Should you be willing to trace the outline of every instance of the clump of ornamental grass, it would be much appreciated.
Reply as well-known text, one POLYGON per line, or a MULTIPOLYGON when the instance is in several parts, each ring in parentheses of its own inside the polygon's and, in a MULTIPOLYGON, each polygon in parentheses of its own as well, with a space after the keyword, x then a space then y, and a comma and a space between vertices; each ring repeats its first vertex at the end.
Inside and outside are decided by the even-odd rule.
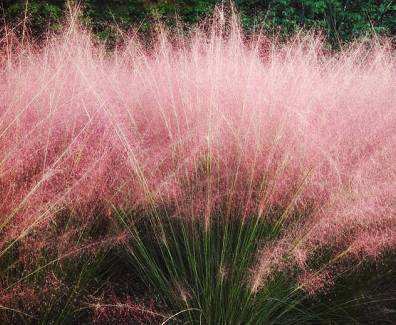
MULTIPOLYGON (((291 263, 291 254, 283 253, 283 266, 273 270, 260 287, 254 282, 260 271, 256 266, 257 260, 257 252, 264 246, 281 240, 281 233, 269 223, 254 217, 242 223, 239 219, 223 221, 221 213, 212 217, 216 218, 207 230, 200 222, 189 222, 171 219, 162 209, 162 215, 147 215, 144 219, 136 223, 136 217, 124 211, 119 211, 120 224, 129 230, 130 240, 125 243, 125 260, 130 262, 130 268, 141 277, 148 287, 158 293, 161 299, 173 314, 165 319, 196 324, 311 324, 331 322, 338 323, 376 322, 391 323, 393 318, 391 305, 394 301, 395 288, 390 285, 394 276, 394 254, 382 256, 382 266, 375 262, 360 261, 339 265, 335 268, 330 256, 321 257, 303 271, 291 263), (329 272, 337 270, 341 274, 333 274, 329 272)), ((280 253, 275 250, 260 257, 271 262, 280 253)))
MULTIPOLYGON (((2 41, 0 81, 0 258, 2 269, 2 311, 23 317, 29 314, 10 290, 17 287, 19 297, 30 294, 40 301, 51 301, 53 295, 39 295, 31 287, 33 274, 84 274, 60 266, 67 256, 81 247, 95 266, 103 259, 95 247, 118 246, 130 260, 129 268, 139 274, 150 290, 156 292, 170 314, 149 310, 154 318, 162 317, 163 321, 188 320, 194 323, 283 323, 315 322, 332 317, 353 317, 345 312, 349 297, 322 310, 311 300, 335 289, 342 279, 384 261, 395 250, 396 154, 396 94, 394 50, 386 40, 359 41, 336 53, 326 50, 319 35, 301 33, 282 44, 258 34, 246 38, 241 31, 236 15, 218 11, 213 18, 187 35, 172 33, 160 27, 150 41, 142 42, 135 36, 126 36, 123 43, 111 53, 91 39, 90 33, 79 26, 73 14, 60 35, 52 35, 40 46, 17 42, 8 31, 2 41), (22 261, 29 265, 29 273, 7 272, 22 261), (81 227, 94 230, 80 242, 78 235, 81 227), (33 249, 32 242, 37 242, 41 249, 33 249)), ((98 292, 80 289, 80 276, 68 299, 60 295, 61 305, 72 306, 70 317, 76 320, 76 311, 93 305, 91 299, 82 307, 77 306, 85 297, 100 296, 98 292)), ((96 301, 100 316, 112 306, 121 306, 123 311, 141 313, 144 308, 96 301)), ((100 278, 101 271, 94 267, 88 282, 100 278)), ((53 320, 66 319, 62 310, 58 316, 47 316, 53 320)), ((389 290, 387 299, 395 297, 389 290)), ((119 301, 134 301, 124 297, 119 301)))

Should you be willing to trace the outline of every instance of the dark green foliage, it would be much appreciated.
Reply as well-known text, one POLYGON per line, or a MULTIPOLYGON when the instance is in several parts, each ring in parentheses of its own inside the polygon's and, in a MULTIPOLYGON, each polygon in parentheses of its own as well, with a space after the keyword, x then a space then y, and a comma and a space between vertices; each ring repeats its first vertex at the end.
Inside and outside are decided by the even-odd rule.
POLYGON ((45 1, 26 1, 4 0, 1 6, 3 17, 3 22, 21 23, 25 17, 28 19, 28 24, 34 36, 38 36, 47 30, 57 30, 61 27, 60 23, 65 10, 65 1, 61 0, 45 1))
MULTIPOLYGON (((270 223, 253 218, 244 222, 240 219, 224 220, 220 214, 213 221, 207 230, 199 220, 170 218, 167 213, 126 213, 118 211, 121 229, 105 223, 100 211, 95 211, 97 217, 88 225, 81 225, 68 242, 79 245, 70 253, 60 254, 55 247, 44 245, 32 261, 32 270, 25 269, 19 258, 19 251, 22 247, 19 242, 7 251, 0 264, 0 278, 6 285, 2 289, 14 294, 14 309, 0 310, 0 319, 10 323, 59 324, 90 323, 96 319, 93 313, 95 297, 99 298, 98 302, 106 305, 105 292, 108 287, 121 302, 123 296, 132 297, 137 302, 153 301, 158 315, 139 315, 139 310, 134 311, 141 324, 157 324, 168 318, 170 324, 296 324, 393 324, 396 316, 393 306, 396 288, 393 284, 395 260, 394 253, 383 257, 382 264, 361 261, 342 272, 336 277, 334 286, 330 286, 327 291, 311 297, 299 289, 295 276, 291 272, 274 274, 258 291, 252 292, 249 280, 255 269, 257 252, 262 245, 277 238, 280 234, 270 223), (105 241, 105 245, 97 245, 97 240, 122 229, 129 233, 129 241, 117 242, 105 241), (24 294, 19 296, 18 285, 23 285, 24 294), (33 296, 35 301, 29 301, 33 296)), ((76 220, 66 212, 58 215, 52 224, 54 237, 64 233, 69 229, 76 229, 76 220)), ((111 322, 121 322, 123 316, 116 313, 111 322)), ((129 313, 126 319, 134 324, 129 313)), ((110 305, 115 313, 119 307, 110 305)))
POLYGON ((257 270, 256 265, 257 251, 265 243, 276 239, 280 234, 267 222, 253 218, 244 222, 237 218, 233 220, 224 220, 220 214, 218 220, 214 219, 207 230, 201 222, 178 218, 170 218, 163 214, 144 215, 140 218, 126 213, 118 213, 122 227, 127 229, 130 235, 130 240, 125 246, 127 256, 123 257, 123 262, 129 258, 131 264, 123 271, 139 274, 146 285, 159 295, 168 310, 176 316, 173 320, 195 324, 346 324, 379 321, 385 324, 393 321, 395 316, 388 313, 394 300, 394 293, 390 288, 381 293, 378 289, 383 284, 389 284, 394 273, 390 264, 378 265, 374 263, 368 263, 363 267, 346 269, 335 280, 335 285, 317 296, 312 296, 302 291, 292 270, 275 273, 256 291, 251 290, 251 278, 257 270), (365 312, 370 307, 371 313, 365 312))
POLYGON ((136 223, 128 214, 119 213, 121 223, 130 232, 131 240, 126 247, 134 271, 140 273, 143 280, 157 292, 174 314, 178 314, 177 319, 197 324, 262 324, 273 323, 281 324, 297 322, 306 316, 296 310, 295 306, 303 298, 295 282, 291 281, 283 274, 278 274, 259 292, 252 292, 250 283, 251 269, 256 261, 256 255, 260 245, 278 235, 270 224, 257 219, 252 219, 243 223, 237 219, 224 222, 219 214, 219 220, 214 220, 208 229, 199 221, 190 221, 170 218, 160 214, 149 215, 141 219, 145 221, 136 223))
POLYGON ((342 0, 305 0, 301 1, 285 0, 278 1, 239 1, 244 22, 248 26, 256 25, 260 27, 263 25, 265 29, 274 30, 280 29, 281 34, 289 34, 301 27, 319 29, 324 31, 331 42, 336 43, 350 41, 355 38, 372 32, 390 34, 394 32, 396 22, 392 12, 395 13, 395 4, 391 1, 360 0, 354 1, 342 0), (263 8, 262 3, 268 4, 263 8))
MULTIPOLYGON (((248 32, 261 29, 271 34, 275 33, 283 37, 289 35, 302 27, 306 29, 320 29, 325 33, 330 43, 337 46, 353 39, 373 32, 386 35, 393 35, 396 30, 396 4, 391 0, 276 0, 268 0, 264 1, 254 0, 236 0, 235 5, 240 14, 243 27, 248 32)), ((195 0, 172 1, 114 0, 109 1, 99 0, 87 0, 83 1, 69 1, 69 3, 81 3, 83 10, 83 19, 95 32, 101 38, 113 42, 117 39, 119 30, 126 31, 132 26, 138 27, 143 32, 150 31, 154 21, 160 19, 171 26, 175 24, 176 17, 188 26, 211 14, 215 6, 223 2, 216 0, 205 1, 195 0)), ((6 21, 15 23, 25 16, 29 17, 29 26, 34 36, 42 35, 45 30, 58 30, 68 2, 64 0, 41 1, 37 0, 24 1, 5 0, 2 5, 3 15, 6 21)))

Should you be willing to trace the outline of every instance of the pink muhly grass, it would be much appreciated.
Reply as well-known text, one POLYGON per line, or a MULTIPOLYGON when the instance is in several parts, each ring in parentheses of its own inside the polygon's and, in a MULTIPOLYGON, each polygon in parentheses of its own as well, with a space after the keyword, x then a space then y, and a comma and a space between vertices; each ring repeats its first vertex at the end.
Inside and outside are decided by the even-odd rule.
MULTIPOLYGON (((262 286, 270 269, 277 267, 285 268, 284 255, 294 256, 290 263, 304 269, 308 259, 324 247, 332 247, 334 260, 358 254, 365 257, 379 255, 384 250, 395 249, 396 155, 396 92, 394 51, 387 42, 358 43, 336 54, 326 53, 321 39, 311 35, 298 35, 288 43, 281 45, 260 35, 250 39, 244 37, 234 19, 229 27, 214 23, 211 30, 197 30, 189 36, 173 39, 161 29, 148 49, 133 37, 111 54, 92 41, 88 32, 72 24, 60 35, 49 38, 42 48, 5 48, 0 74, 0 222, 2 255, 17 241, 22 240, 38 227, 45 226, 63 209, 80 210, 81 219, 97 206, 110 213, 113 207, 136 211, 170 207, 169 214, 202 220, 208 228, 219 210, 223 219, 257 217, 270 221, 280 229, 282 239, 273 243, 261 252, 252 291, 262 286)), ((319 278, 311 277, 313 289, 319 278)))

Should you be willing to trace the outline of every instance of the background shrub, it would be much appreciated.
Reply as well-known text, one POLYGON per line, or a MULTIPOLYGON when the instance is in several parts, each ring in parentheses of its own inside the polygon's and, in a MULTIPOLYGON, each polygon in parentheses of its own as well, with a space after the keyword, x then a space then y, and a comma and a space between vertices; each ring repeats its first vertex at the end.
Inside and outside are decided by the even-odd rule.
MULTIPOLYGON (((261 28, 269 34, 276 33, 283 37, 287 36, 302 28, 323 30, 331 45, 338 46, 343 43, 368 34, 377 33, 387 35, 394 35, 396 23, 395 14, 396 6, 392 0, 358 0, 354 1, 346 0, 267 0, 263 1, 253 0, 236 0, 235 5, 241 16, 242 25, 247 33, 261 28)), ((41 36, 46 29, 55 30, 59 29, 67 4, 77 2, 83 6, 83 19, 95 32, 101 38, 113 43, 117 38, 118 30, 126 30, 133 25, 139 25, 141 32, 147 32, 154 26, 153 22, 159 18, 170 26, 174 25, 176 16, 188 26, 197 23, 201 18, 211 15, 216 5, 225 1, 213 0, 206 1, 194 0, 171 1, 167 0, 152 1, 134 0, 87 0, 77 1, 53 0, 49 1, 33 0, 4 0, 2 6, 4 21, 16 23, 26 16, 30 19, 28 25, 35 36, 41 36)))

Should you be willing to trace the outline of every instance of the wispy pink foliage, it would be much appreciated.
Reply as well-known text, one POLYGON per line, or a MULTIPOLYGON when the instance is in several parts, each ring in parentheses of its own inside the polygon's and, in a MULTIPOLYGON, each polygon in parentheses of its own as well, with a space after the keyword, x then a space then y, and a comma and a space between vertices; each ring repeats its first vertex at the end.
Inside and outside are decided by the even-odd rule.
POLYGON ((327 272, 316 273, 314 272, 305 272, 299 276, 299 284, 307 293, 312 295, 318 292, 318 290, 321 290, 327 287, 331 284, 332 280, 332 276, 327 272))
POLYGON ((155 304, 151 301, 144 305, 140 303, 133 302, 133 298, 129 297, 125 297, 121 299, 113 294, 108 297, 100 297, 97 303, 89 304, 91 309, 93 310, 93 323, 98 324, 117 322, 119 324, 129 324, 132 322, 136 324, 145 324, 159 322, 167 317, 157 312, 155 304))
MULTIPOLYGON (((225 218, 259 216, 280 224, 295 223, 279 244, 283 249, 292 251, 301 268, 312 253, 325 246, 335 247, 335 252, 352 251, 372 256, 395 246, 396 158, 396 89, 394 52, 388 43, 358 43, 336 54, 327 54, 319 38, 311 36, 298 36, 284 46, 260 36, 246 40, 234 20, 227 28, 218 23, 208 32, 198 30, 190 36, 173 40, 162 30, 149 50, 132 37, 111 55, 92 43, 89 34, 72 25, 60 36, 49 40, 42 49, 21 49, 3 54, 0 79, 0 219, 3 245, 48 222, 56 212, 66 207, 80 211, 101 206, 107 211, 113 206, 131 209, 170 206, 174 214, 203 219, 209 225, 214 211, 221 209, 225 218), (295 221, 295 214, 304 216, 295 221)), ((272 248, 278 257, 282 256, 275 242, 272 248)))

